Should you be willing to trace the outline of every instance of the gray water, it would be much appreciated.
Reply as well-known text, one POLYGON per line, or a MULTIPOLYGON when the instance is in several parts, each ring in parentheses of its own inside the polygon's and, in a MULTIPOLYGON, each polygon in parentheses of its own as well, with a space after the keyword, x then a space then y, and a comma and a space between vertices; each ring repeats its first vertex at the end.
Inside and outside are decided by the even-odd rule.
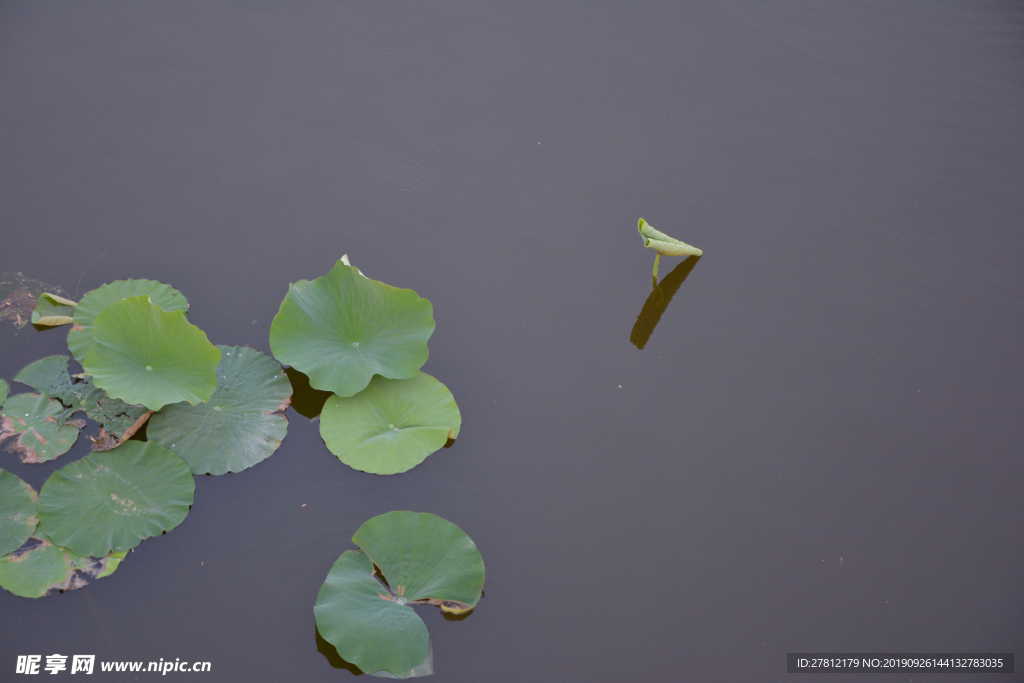
MULTIPOLYGON (((213 681, 337 681, 353 675, 317 638, 312 607, 328 571, 363 520, 393 509, 433 512, 457 524, 475 540, 487 566, 486 596, 467 620, 447 621, 433 608, 419 608, 432 636, 437 681, 784 681, 787 652, 1024 652, 1022 385, 1024 377, 1024 5, 1008 2, 562 3, 7 3, 0 8, 0 269, 19 272, 79 294, 116 278, 150 278, 173 284, 191 300, 189 318, 217 344, 247 344, 268 354, 268 329, 289 282, 323 275, 344 252, 370 277, 415 290, 433 302, 437 325, 425 370, 448 385, 463 411, 461 438, 408 473, 384 478, 351 470, 327 451, 309 418, 289 409, 290 434, 274 457, 240 474, 197 478, 196 504, 181 527, 140 545, 115 574, 77 591, 32 601, 0 591, 0 680, 12 680, 18 654, 95 654, 98 660, 210 660, 212 673, 168 676, 213 681), (635 231, 638 218, 704 250, 639 350, 630 337, 651 293, 652 254, 635 231)), ((31 360, 66 351, 65 331, 0 328, 0 376, 9 379, 31 360)), ((39 488, 53 470, 86 454, 86 437, 53 463, 29 466, 2 452, 0 464, 39 488)), ((886 675, 856 680, 905 681, 918 675, 886 675)), ((958 681, 1022 678, 956 674, 958 681)), ((806 675, 800 681, 836 681, 844 676, 806 675)), ((683 261, 665 257, 662 278, 683 261)))

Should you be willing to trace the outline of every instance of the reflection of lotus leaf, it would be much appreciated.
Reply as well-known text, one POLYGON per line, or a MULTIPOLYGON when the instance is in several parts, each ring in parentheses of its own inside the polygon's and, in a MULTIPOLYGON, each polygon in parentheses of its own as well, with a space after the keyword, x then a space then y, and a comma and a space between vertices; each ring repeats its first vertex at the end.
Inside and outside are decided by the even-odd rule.
POLYGON ((21 547, 8 555, 0 557, 0 586, 18 596, 29 598, 43 597, 53 590, 74 590, 87 584, 89 578, 102 578, 111 574, 124 558, 127 551, 98 558, 92 557, 82 557, 65 548, 56 546, 45 534, 38 532, 21 547))
POLYGON ((9 388, 7 382, 1 379, 0 380, 0 408, 4 403, 8 395, 9 388))
POLYGON ((74 326, 68 335, 68 347, 77 361, 82 362, 94 343, 91 330, 96 317, 110 304, 126 298, 144 295, 150 296, 150 301, 165 311, 187 311, 188 303, 184 296, 174 288, 155 281, 141 279, 137 280, 129 279, 109 283, 87 293, 74 311, 74 326))
POLYGON ((94 321, 92 332, 95 343, 82 362, 85 372, 92 376, 95 385, 105 390, 108 396, 157 410, 168 404, 186 401, 194 404, 208 400, 216 388, 216 367, 220 361, 220 353, 209 341, 203 331, 187 322, 182 311, 166 312, 151 302, 147 296, 138 296, 115 302, 107 306, 94 321))
POLYGON ((333 566, 320 590, 314 610, 318 630, 324 639, 332 644, 343 658, 368 673, 387 672, 396 679, 431 673, 420 669, 430 659, 427 628, 408 603, 435 604, 452 611, 465 611, 473 608, 480 599, 484 582, 484 565, 480 554, 472 540, 454 524, 431 514, 402 511, 388 513, 368 520, 352 538, 362 551, 345 551, 333 566), (386 586, 373 577, 375 564, 387 582, 386 586))
POLYGON ((150 419, 147 429, 148 439, 178 454, 190 467, 194 474, 238 472, 266 459, 277 449, 287 432, 288 420, 279 413, 287 407, 292 390, 289 380, 278 363, 252 348, 220 346, 221 361, 217 368, 217 388, 208 402, 194 406, 184 403, 171 405, 150 419))
POLYGON ((75 443, 79 434, 78 429, 73 426, 61 424, 64 408, 59 402, 43 394, 21 394, 9 397, 3 404, 3 411, 0 416, 0 441, 12 438, 12 443, 8 448, 19 454, 23 463, 37 463, 51 460, 67 452, 75 443))
POLYGON ((356 469, 375 474, 393 474, 406 471, 419 464, 429 455, 445 445, 450 433, 457 436, 461 423, 460 411, 452 395, 445 385, 429 375, 421 372, 409 379, 394 380, 376 376, 363 391, 351 397, 332 396, 326 403, 321 414, 320 433, 329 449, 343 462, 356 469))
POLYGON ((354 395, 365 388, 374 374, 396 379, 413 377, 428 358, 427 342, 435 327, 431 304, 411 290, 397 288, 363 277, 357 269, 339 261, 328 275, 309 281, 301 280, 291 285, 271 326, 270 345, 278 360, 299 370, 309 376, 311 386, 346 397, 354 395))
POLYGON ((32 534, 37 524, 38 498, 36 493, 28 484, 12 473, 0 469, 0 557, 21 547, 32 534))
POLYGON ((121 552, 131 549, 147 538, 172 529, 183 521, 193 501, 195 484, 187 465, 175 454, 151 442, 129 441, 111 451, 89 455, 53 473, 41 489, 39 499, 41 529, 57 543, 80 555, 101 557, 112 551, 121 552))

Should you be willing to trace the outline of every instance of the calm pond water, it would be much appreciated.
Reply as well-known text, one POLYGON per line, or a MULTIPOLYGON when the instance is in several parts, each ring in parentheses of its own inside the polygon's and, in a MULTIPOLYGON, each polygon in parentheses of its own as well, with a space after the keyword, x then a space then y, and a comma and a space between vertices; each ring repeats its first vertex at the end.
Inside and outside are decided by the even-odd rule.
MULTIPOLYGON (((19 3, 0 4, 0 266, 81 294, 112 279, 152 278, 178 286, 192 303, 189 318, 219 344, 246 344, 267 353, 269 326, 290 281, 323 275, 344 252, 370 277, 415 290, 433 302, 437 324, 425 370, 451 387, 465 420, 458 443, 405 474, 385 478, 353 471, 327 452, 311 419, 289 409, 290 434, 275 456, 244 473, 198 478, 194 509, 180 527, 137 548, 114 575, 77 591, 33 601, 0 591, 0 679, 11 680, 18 654, 95 654, 98 660, 210 660, 209 681, 337 681, 353 675, 317 640, 312 607, 327 572, 363 520, 396 508, 432 512, 457 524, 477 542, 487 566, 486 595, 471 617, 447 622, 434 607, 418 609, 431 631, 437 681, 784 681, 787 651, 1024 652, 1024 473, 1021 392, 1024 375, 1024 4, 999 2, 861 3, 19 3), (635 230, 638 218, 705 251, 698 263, 662 258, 663 289, 652 298, 652 257, 635 230)), ((17 329, 0 327, 0 377, 65 348, 66 330, 17 329)), ((0 452, 0 465, 39 487, 53 470, 86 454, 86 438, 54 463, 30 466, 0 452)))

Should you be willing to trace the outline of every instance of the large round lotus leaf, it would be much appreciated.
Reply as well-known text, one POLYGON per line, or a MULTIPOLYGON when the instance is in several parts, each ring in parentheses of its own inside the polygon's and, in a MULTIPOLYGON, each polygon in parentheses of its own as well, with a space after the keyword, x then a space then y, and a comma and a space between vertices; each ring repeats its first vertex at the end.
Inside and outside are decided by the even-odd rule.
POLYGON ((38 531, 22 546, 14 552, 0 557, 0 587, 22 597, 33 598, 43 597, 53 590, 74 590, 87 584, 90 578, 102 578, 114 572, 124 558, 127 551, 98 558, 92 557, 82 557, 65 548, 56 546, 50 538, 38 531))
POLYGON ((0 557, 21 547, 32 534, 38 522, 38 495, 28 484, 12 473, 0 469, 0 557))
POLYGON ((445 445, 449 436, 457 437, 461 422, 460 411, 450 391, 439 380, 421 372, 411 378, 395 380, 376 376, 363 391, 352 397, 331 396, 322 410, 320 425, 321 435, 329 449, 343 462, 358 470, 378 474, 392 474, 406 471, 419 464, 429 455, 445 445))
POLYGON ((189 468, 178 456, 154 443, 130 440, 111 451, 89 455, 53 473, 41 489, 39 500, 40 528, 56 542, 79 555, 101 557, 109 553, 129 550, 147 538, 172 529, 183 521, 193 501, 195 485, 189 468))
POLYGON ((374 373, 389 378, 408 378, 414 376, 428 358, 427 342, 435 327, 430 303, 411 290, 397 288, 365 277, 356 269, 339 261, 329 274, 311 281, 301 280, 291 285, 271 326, 270 346, 278 360, 308 375, 312 387, 348 397, 365 389, 374 373))
POLYGON ((80 431, 73 426, 61 424, 64 408, 58 401, 50 399, 46 393, 40 394, 20 394, 10 397, 5 401, 0 419, 0 440, 12 439, 9 449, 19 454, 23 463, 37 463, 52 460, 68 451, 75 444, 80 431))
POLYGON ((0 407, 4 404, 8 395, 9 388, 7 382, 4 380, 0 379, 0 407))
POLYGON ((463 612, 475 606, 480 599, 484 582, 484 563, 473 541, 455 525, 435 515, 403 511, 389 513, 368 520, 352 537, 362 551, 345 551, 334 565, 319 593, 314 611, 320 635, 335 647, 343 658, 366 672, 377 673, 387 672, 397 678, 419 675, 429 674, 429 641, 426 627, 409 606, 411 602, 437 604, 446 611, 463 612), (374 578, 374 564, 379 569, 388 586, 374 578))
POLYGON ((187 322, 182 311, 166 312, 149 301, 145 295, 113 302, 96 318, 92 331, 95 344, 82 362, 86 374, 92 375, 94 384, 105 390, 108 396, 120 399, 130 404, 141 404, 152 410, 160 410, 164 405, 186 401, 193 404, 209 400, 217 385, 215 370, 220 361, 220 352, 209 341, 203 331, 187 322))
POLYGON ((150 418, 147 429, 148 439, 178 454, 196 474, 221 474, 241 471, 267 458, 277 449, 287 432, 288 419, 279 413, 287 408, 292 391, 289 379, 278 363, 252 348, 220 346, 221 360, 217 368, 217 388, 208 402, 193 406, 186 403, 167 406, 162 412, 150 418))
POLYGON ((151 301, 165 311, 187 311, 188 303, 185 297, 174 288, 156 281, 141 279, 127 279, 106 284, 86 294, 73 312, 74 325, 68 336, 68 347, 77 361, 82 362, 94 343, 91 330, 96 317, 110 304, 123 299, 143 295, 149 296, 151 301))

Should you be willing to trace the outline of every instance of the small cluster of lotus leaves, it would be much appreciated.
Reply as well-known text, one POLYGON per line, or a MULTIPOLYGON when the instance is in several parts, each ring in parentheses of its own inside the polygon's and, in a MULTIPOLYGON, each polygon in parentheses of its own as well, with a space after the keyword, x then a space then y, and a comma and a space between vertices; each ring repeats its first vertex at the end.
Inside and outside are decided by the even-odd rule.
POLYGON ((420 371, 428 356, 427 342, 435 327, 432 304, 412 290, 398 288, 367 278, 343 256, 328 274, 310 281, 300 280, 290 286, 270 329, 270 347, 278 361, 307 375, 312 388, 332 393, 320 415, 320 433, 329 450, 345 463, 358 470, 376 474, 393 474, 407 471, 458 436, 462 418, 451 392, 437 379, 420 371))
POLYGON ((483 559, 473 541, 456 525, 432 514, 397 511, 375 517, 364 523, 351 539, 359 549, 345 551, 333 565, 318 595, 314 610, 318 632, 343 658, 365 672, 380 676, 402 678, 429 675, 434 671, 427 627, 412 608, 412 604, 432 604, 451 614, 466 614, 476 606, 482 596, 485 574, 483 559))
POLYGON ((25 367, 12 379, 37 391, 9 396, 8 382, 0 379, 0 440, 25 463, 45 463, 69 451, 87 422, 72 417, 81 411, 100 425, 89 455, 54 472, 37 493, 12 473, 0 470, 0 586, 23 597, 41 597, 56 589, 63 592, 112 573, 126 554, 145 539, 172 530, 184 520, 194 500, 194 475, 238 472, 268 458, 285 438, 288 422, 282 412, 288 406, 293 388, 279 363, 249 347, 212 345, 204 332, 186 320, 188 301, 171 286, 149 280, 123 280, 98 287, 77 302, 49 293, 41 293, 31 319, 37 327, 71 326, 67 345, 84 372, 70 375, 68 356, 48 356, 25 367), (147 422, 147 441, 130 439, 147 422))

